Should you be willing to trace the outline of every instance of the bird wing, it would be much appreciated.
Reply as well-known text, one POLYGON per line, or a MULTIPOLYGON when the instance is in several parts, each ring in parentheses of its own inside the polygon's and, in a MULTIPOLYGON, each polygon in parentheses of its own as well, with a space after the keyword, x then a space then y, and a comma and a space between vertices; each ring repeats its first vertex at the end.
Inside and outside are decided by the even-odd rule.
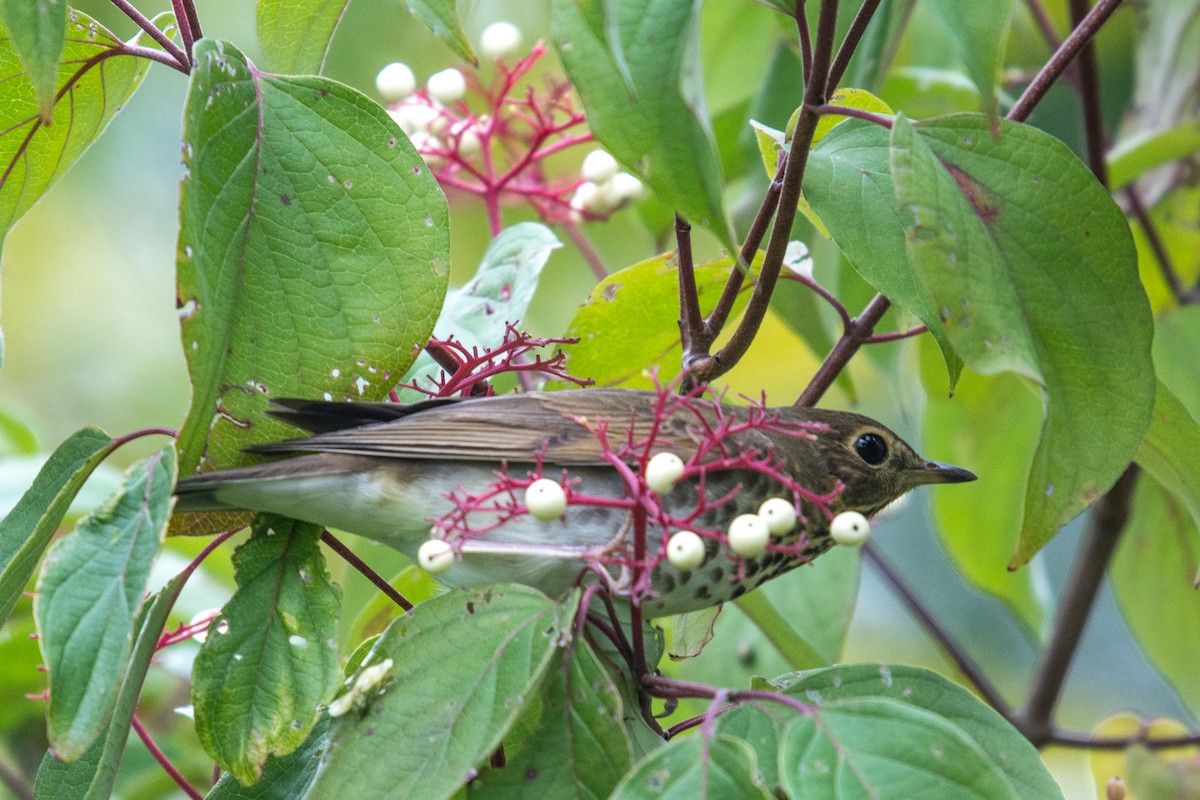
MULTIPOLYGON (((311 430, 326 431, 311 437, 255 446, 252 451, 262 453, 328 452, 398 458, 434 458, 454 460, 531 462, 540 454, 549 462, 566 465, 603 464, 605 449, 600 437, 606 426, 609 448, 615 451, 628 442, 643 442, 653 433, 655 393, 620 389, 587 390, 520 394, 413 405, 324 403, 320 401, 282 401, 272 414, 311 430)), ((713 414, 676 408, 666 414, 655 436, 655 450, 670 449, 685 457, 695 450, 701 418, 711 419, 713 414)))

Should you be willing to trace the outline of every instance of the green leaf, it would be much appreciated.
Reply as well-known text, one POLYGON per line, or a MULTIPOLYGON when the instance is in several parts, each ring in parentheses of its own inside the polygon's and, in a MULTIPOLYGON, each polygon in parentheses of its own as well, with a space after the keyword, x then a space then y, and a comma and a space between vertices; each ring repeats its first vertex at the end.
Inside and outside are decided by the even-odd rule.
POLYGON ((552 35, 565 68, 582 101, 593 134, 618 161, 639 174, 661 199, 691 221, 711 230, 731 252, 736 248, 722 202, 723 183, 717 150, 708 119, 701 81, 698 43, 699 3, 695 0, 612 0, 603 3, 580 0, 553 0, 552 35))
MULTIPOLYGON (((1200 672, 1196 668, 1195 654, 1200 646, 1200 605, 1196 601, 1195 577, 1200 541, 1200 523, 1184 502, 1150 475, 1143 474, 1137 482, 1130 516, 1110 570, 1114 595, 1131 632, 1150 661, 1173 687, 1181 700, 1195 713, 1200 713, 1200 672), (1169 614, 1169 625, 1164 622, 1164 614, 1169 614)), ((1198 437, 1193 423, 1192 440, 1198 437)))
POLYGON ((7 516, 0 523, 0 624, 7 618, 31 578, 42 555, 83 483, 96 467, 111 451, 113 440, 97 428, 90 427, 79 430, 60 445, 45 463, 30 487, 7 516))
POLYGON ((754 751, 747 743, 726 735, 719 734, 709 739, 696 735, 676 738, 666 746, 655 751, 638 763, 611 795, 611 800, 639 800, 650 796, 667 800, 766 800, 770 797, 757 770, 754 751))
MULTIPOLYGON (((650 379, 642 374, 647 368, 659 367, 664 378, 678 373, 681 349, 678 320, 678 292, 677 269, 671 256, 659 255, 614 273, 599 283, 569 325, 566 335, 581 339, 568 353, 568 367, 573 375, 593 378, 600 385, 651 386, 650 379)), ((733 266, 731 258, 695 266, 695 277, 701 312, 707 314, 715 306, 733 266)), ((751 282, 747 281, 734 306, 731 318, 735 318, 746 303, 751 282)), ((761 261, 761 253, 751 267, 757 269, 761 261)))
POLYGON ((789 580, 774 581, 738 599, 736 604, 760 629, 793 669, 804 669, 829 665, 838 661, 857 599, 861 562, 859 552, 852 548, 834 548, 789 580))
POLYGON ((207 753, 245 785, 257 781, 269 754, 287 754, 302 744, 315 723, 320 706, 328 701, 340 677, 336 639, 339 591, 331 585, 318 544, 319 526, 262 514, 255 519, 252 537, 236 551, 233 559, 238 590, 212 623, 194 665, 192 691, 197 734, 207 753))
POLYGON ((269 64, 275 71, 291 74, 320 73, 323 69, 331 40, 350 0, 257 0, 255 16, 258 39, 269 64))
MULTIPOLYGON (((57 73, 58 111, 53 125, 43 124, 37 96, 10 38, 0 29, 0 82, 5 86, 4 103, 0 104, 0 238, 41 197, 96 139, 139 84, 150 62, 146 59, 120 56, 122 42, 81 11, 69 10, 64 45, 57 73)), ((20 4, 24 0, 6 0, 20 4)))
POLYGON ((308 786, 312 781, 319 763, 320 752, 327 746, 331 719, 324 714, 300 747, 284 756, 270 756, 263 767, 262 776, 253 786, 245 787, 231 773, 225 773, 209 793, 205 796, 205 800, 293 800, 304 797, 308 786))
POLYGON ((942 797, 1025 800, 1062 797, 1061 791, 1043 764, 1037 750, 1000 715, 965 690, 931 671, 907 666, 859 665, 833 667, 775 681, 785 692, 810 706, 812 710, 788 724, 779 753, 782 782, 793 797, 866 796, 880 798, 942 797))
POLYGON ((362 669, 376 669, 390 661, 390 669, 370 687, 364 711, 347 713, 335 719, 317 778, 307 796, 311 800, 349 796, 434 799, 451 797, 498 746, 532 692, 538 688, 555 653, 567 643, 576 603, 561 605, 524 586, 504 585, 470 592, 457 591, 431 599, 394 621, 376 643, 362 669))
POLYGON ((794 711, 782 705, 771 703, 741 705, 717 717, 713 733, 726 735, 745 742, 755 751, 758 768, 763 777, 763 783, 771 791, 780 785, 778 755, 784 730, 794 717, 794 711))
MULTIPOLYGON (((508 322, 515 324, 524 318, 536 290, 541 272, 551 253, 562 244, 548 227, 535 222, 523 222, 502 230, 490 243, 473 278, 461 287, 449 290, 433 332, 434 336, 443 340, 452 336, 466 348, 493 349, 504 340, 508 322)), ((401 382, 419 381, 429 387, 428 375, 436 377, 440 370, 430 355, 423 351, 401 382)))
POLYGON ((991 135, 987 121, 977 115, 958 115, 915 126, 897 117, 892 132, 892 161, 898 202, 904 211, 911 259, 937 307, 958 355, 980 373, 1015 372, 1039 384, 1045 399, 1045 420, 1028 479, 1020 541, 1010 566, 1022 566, 1065 524, 1107 490, 1130 462, 1148 427, 1154 400, 1155 380, 1149 356, 1153 330, 1149 305, 1137 275, 1136 255, 1125 218, 1106 191, 1062 142, 1033 127, 1003 121, 998 140, 991 135))
POLYGON ((1021 570, 1010 571, 1005 566, 1018 545, 1022 508, 1013 500, 1023 494, 1038 435, 1041 404, 1027 383, 1011 375, 982 376, 965 372, 952 399, 932 388, 940 382, 932 351, 922 346, 922 377, 929 390, 925 412, 924 450, 950 462, 978 471, 983 479, 930 495, 937 531, 946 552, 965 579, 978 588, 1001 600, 1036 638, 1047 635, 1052 603, 1046 591, 1045 565, 1038 560, 1021 570), (974 430, 980 435, 963 435, 974 430))
POLYGON ((474 65, 478 65, 478 60, 461 26, 455 0, 404 0, 407 9, 430 29, 432 33, 459 56, 474 65))
POLYGON ((1165 129, 1140 133, 1118 142, 1106 155, 1109 184, 1113 191, 1123 188, 1143 174, 1173 161, 1185 159, 1200 150, 1200 120, 1190 119, 1165 129))
POLYGON ((1200 450, 1200 426, 1170 390, 1160 382, 1158 386, 1153 416, 1150 427, 1136 457, 1137 462, 1151 474, 1163 487, 1173 494, 1188 512, 1196 525, 1200 525, 1200 459, 1196 458, 1200 450))
POLYGON ((49 751, 43 760, 35 781, 35 795, 40 798, 55 798, 59 800, 108 800, 112 795, 140 692, 160 635, 188 576, 181 575, 174 578, 143 604, 134 627, 136 633, 128 660, 116 686, 114 706, 105 734, 74 762, 57 761, 49 751))
POLYGON ((804 181, 804 197, 859 275, 876 289, 926 324, 942 351, 948 372, 950 392, 955 388, 962 366, 930 295, 909 263, 904 234, 904 227, 892 182, 887 131, 879 126, 855 120, 846 120, 832 129, 810 153, 804 181))
POLYGON ((470 786, 468 796, 496 800, 537 796, 548 798, 575 798, 597 800, 606 798, 632 764, 630 740, 622 725, 623 709, 618 691, 587 642, 575 642, 569 660, 549 670, 541 691, 543 707, 540 723, 531 735, 515 753, 506 745, 506 763, 502 769, 486 770, 470 786))
POLYGON ((0 23, 9 34, 11 45, 19 56, 38 102, 41 122, 49 126, 52 121, 60 58, 63 52, 66 37, 67 7, 65 0, 43 0, 37 3, 26 0, 3 0, 0 4, 0 23))
POLYGON ((284 77, 262 74, 231 45, 206 39, 198 43, 184 126, 186 174, 181 189, 181 224, 177 264, 183 340, 193 384, 192 406, 179 437, 181 474, 191 474, 202 460, 210 469, 240 463, 244 445, 287 434, 288 427, 261 416, 269 396, 382 399, 410 364, 432 328, 446 287, 448 260, 447 206, 439 188, 412 146, 378 104, 343 85, 318 77, 284 77))
POLYGON ((105 730, 136 633, 135 620, 145 594, 150 568, 164 536, 175 480, 174 448, 169 447, 143 461, 130 472, 123 486, 105 505, 82 521, 76 530, 56 542, 45 558, 34 605, 43 653, 49 673, 48 735, 53 752, 67 762, 81 756, 105 730))
POLYGON ((981 108, 993 126, 998 122, 996 96, 997 77, 1002 69, 1014 7, 1014 0, 987 0, 972 2, 969 8, 957 0, 932 0, 930 8, 964 63, 980 94, 981 108))

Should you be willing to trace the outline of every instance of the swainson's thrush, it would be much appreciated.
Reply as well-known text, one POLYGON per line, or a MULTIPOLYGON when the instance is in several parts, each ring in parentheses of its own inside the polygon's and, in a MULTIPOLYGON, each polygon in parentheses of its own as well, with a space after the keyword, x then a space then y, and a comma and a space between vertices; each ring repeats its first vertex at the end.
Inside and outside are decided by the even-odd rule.
MULTIPOLYGON (((255 452, 294 455, 286 459, 183 478, 178 485, 179 512, 237 509, 272 512, 361 535, 413 556, 430 537, 431 522, 454 511, 448 494, 476 495, 495 482, 502 463, 513 477, 525 477, 540 457, 545 476, 556 479, 566 470, 576 491, 592 496, 623 497, 627 485, 606 458, 598 432, 607 420, 609 450, 654 438, 650 451, 670 451, 687 461, 707 439, 718 415, 716 403, 694 399, 670 404, 654 429, 660 394, 646 390, 595 389, 458 400, 434 400, 414 405, 278 400, 272 414, 316 435, 252 448, 255 452)), ((778 472, 817 495, 840 491, 828 505, 829 512, 857 511, 868 517, 907 491, 921 485, 975 480, 970 471, 922 459, 907 443, 878 422, 854 413, 782 406, 767 411, 778 424, 742 430, 723 443, 734 451, 774 457, 778 472), (783 432, 780 427, 809 426, 805 433, 783 432)), ((542 521, 524 513, 479 536, 478 543, 497 552, 466 552, 439 578, 453 585, 478 585, 510 581, 528 584, 554 597, 577 579, 583 563, 569 555, 604 548, 630 533, 630 515, 627 509, 572 504, 561 520, 542 521), (505 555, 506 546, 526 552, 505 555)), ((648 617, 676 614, 736 598, 764 581, 808 561, 831 546, 828 515, 806 499, 799 506, 803 523, 771 541, 784 547, 806 536, 804 547, 781 553, 778 547, 743 561, 731 555, 727 544, 706 537, 706 559, 697 569, 680 570, 664 559, 654 567, 650 593, 642 601, 648 617)), ((709 471, 703 488, 713 499, 735 491, 733 498, 691 521, 698 528, 721 531, 739 514, 753 513, 768 496, 792 498, 776 479, 750 468, 709 471)), ((683 519, 698 503, 696 480, 685 480, 660 498, 668 514, 683 519)), ((754 412, 727 404, 719 409, 729 420, 746 423, 754 412)), ((648 530, 646 540, 652 558, 664 537, 662 530, 648 530)))

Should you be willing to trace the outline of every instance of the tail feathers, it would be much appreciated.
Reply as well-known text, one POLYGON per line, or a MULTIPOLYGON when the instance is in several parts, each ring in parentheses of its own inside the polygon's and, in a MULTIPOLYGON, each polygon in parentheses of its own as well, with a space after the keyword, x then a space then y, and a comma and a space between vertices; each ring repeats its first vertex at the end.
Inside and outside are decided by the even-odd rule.
POLYGON ((235 510, 239 509, 260 510, 225 500, 223 496, 244 494, 241 489, 293 479, 317 476, 330 476, 364 471, 375 465, 373 460, 359 457, 330 454, 313 454, 231 469, 209 472, 186 477, 178 481, 175 491, 177 501, 174 511, 178 513, 188 513, 235 510))

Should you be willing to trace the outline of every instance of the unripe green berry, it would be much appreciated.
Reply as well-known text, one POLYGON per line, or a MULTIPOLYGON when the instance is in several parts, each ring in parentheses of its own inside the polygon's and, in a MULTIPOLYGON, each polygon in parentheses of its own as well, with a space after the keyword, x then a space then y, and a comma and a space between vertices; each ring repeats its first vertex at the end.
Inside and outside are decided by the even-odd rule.
POLYGON ((847 511, 836 515, 830 523, 830 534, 834 541, 841 545, 856 546, 865 542, 870 537, 870 523, 861 513, 854 511, 847 511))
POLYGON ((419 566, 430 574, 439 574, 448 570, 454 562, 454 555, 453 550, 447 542, 439 539, 430 539, 422 544, 418 550, 417 559, 419 566))
POLYGON ((757 514, 766 521, 770 534, 780 535, 793 531, 798 516, 792 503, 782 498, 771 498, 760 504, 757 514))
POLYGON ((667 546, 667 554, 669 562, 679 570, 691 570, 703 565, 705 558, 705 548, 702 538, 697 534, 688 530, 680 530, 670 536, 667 546))
POLYGON ((684 462, 676 454, 668 452, 660 452, 653 456, 647 464, 645 479, 648 487, 657 494, 665 494, 670 492, 684 473, 685 467, 684 462))
POLYGON ((730 548, 739 555, 746 557, 754 557, 764 552, 770 537, 770 531, 766 521, 756 514, 742 514, 735 518, 730 524, 727 532, 730 548))
POLYGON ((546 478, 542 478, 532 482, 526 490, 524 500, 529 512, 536 518, 543 521, 548 521, 560 518, 565 513, 567 502, 565 491, 559 483, 546 478))

